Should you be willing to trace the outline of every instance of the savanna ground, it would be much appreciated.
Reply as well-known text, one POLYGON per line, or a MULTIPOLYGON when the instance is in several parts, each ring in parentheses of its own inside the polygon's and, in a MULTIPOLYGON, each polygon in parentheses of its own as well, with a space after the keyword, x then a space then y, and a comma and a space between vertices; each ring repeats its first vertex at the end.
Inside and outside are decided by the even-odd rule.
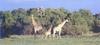
POLYGON ((10 38, 0 39, 0 45, 100 45, 100 37, 70 37, 70 36, 59 38, 61 39, 57 38, 52 38, 54 39, 50 38, 46 39, 42 39, 42 37, 35 38, 32 36, 18 36, 10 38))

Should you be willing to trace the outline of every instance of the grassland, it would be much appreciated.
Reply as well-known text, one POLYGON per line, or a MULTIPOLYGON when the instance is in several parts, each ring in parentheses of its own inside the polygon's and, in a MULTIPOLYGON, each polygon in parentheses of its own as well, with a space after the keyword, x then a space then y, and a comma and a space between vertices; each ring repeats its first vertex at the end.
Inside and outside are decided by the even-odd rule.
POLYGON ((10 38, 0 39, 0 45, 100 45, 100 37, 69 37, 58 39, 57 38, 51 39, 52 38, 46 39, 42 39, 41 37, 34 39, 34 37, 21 37, 17 38, 10 38))

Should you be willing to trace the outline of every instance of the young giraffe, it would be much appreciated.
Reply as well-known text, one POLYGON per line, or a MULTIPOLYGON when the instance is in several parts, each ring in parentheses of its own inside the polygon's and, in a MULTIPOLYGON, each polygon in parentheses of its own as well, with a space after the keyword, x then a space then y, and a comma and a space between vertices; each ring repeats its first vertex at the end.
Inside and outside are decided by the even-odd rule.
POLYGON ((53 26, 51 25, 49 29, 46 31, 44 35, 45 35, 45 38, 49 37, 50 35, 51 37, 51 31, 53 26))
POLYGON ((32 24, 34 28, 34 32, 36 35, 37 31, 38 31, 42 30, 42 26, 38 24, 35 20, 33 15, 31 15, 32 23, 32 24))
POLYGON ((57 26, 53 28, 53 37, 55 37, 55 33, 58 32, 59 33, 59 37, 61 37, 61 34, 62 28, 66 22, 69 22, 67 18, 66 20, 62 22, 62 23, 57 26))

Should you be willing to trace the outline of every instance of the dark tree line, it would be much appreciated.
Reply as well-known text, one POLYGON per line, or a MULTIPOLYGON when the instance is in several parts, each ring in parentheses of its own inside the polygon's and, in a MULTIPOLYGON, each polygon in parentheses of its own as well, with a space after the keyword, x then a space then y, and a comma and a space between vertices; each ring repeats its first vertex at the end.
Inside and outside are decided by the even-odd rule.
POLYGON ((88 34, 92 32, 100 32, 100 14, 95 14, 94 16, 92 12, 91 14, 91 11, 83 9, 81 9, 77 11, 70 12, 70 11, 63 8, 59 8, 55 9, 51 8, 41 9, 43 8, 36 9, 38 8, 33 8, 26 10, 22 8, 18 8, 20 9, 15 9, 11 11, 0 11, 0 37, 9 37, 9 35, 23 35, 25 32, 25 36, 27 34, 32 30, 33 30, 33 28, 31 24, 31 19, 30 19, 32 14, 34 15, 34 19, 43 26, 45 30, 48 29, 48 28, 51 24, 55 26, 56 26, 67 18, 68 20, 69 18, 70 22, 66 23, 63 28, 62 34, 73 35, 79 35, 88 34))

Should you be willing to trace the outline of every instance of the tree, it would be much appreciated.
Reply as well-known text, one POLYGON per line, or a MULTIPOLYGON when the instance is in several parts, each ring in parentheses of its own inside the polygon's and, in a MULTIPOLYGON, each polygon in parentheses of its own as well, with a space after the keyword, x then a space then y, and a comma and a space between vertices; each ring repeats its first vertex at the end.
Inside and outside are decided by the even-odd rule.
POLYGON ((89 31, 88 24, 86 20, 84 20, 86 19, 82 17, 80 12, 75 11, 74 13, 73 11, 72 20, 73 27, 72 27, 74 32, 77 34, 82 35, 83 34, 87 34, 89 31), (84 23, 83 24, 83 22, 84 22, 84 23))
POLYGON ((7 12, 4 12, 3 18, 4 16, 3 23, 3 27, 5 31, 5 34, 8 38, 9 36, 12 32, 11 33, 12 24, 13 26, 15 22, 14 17, 11 13, 10 11, 5 11, 7 12))
POLYGON ((100 32, 100 14, 95 14, 94 17, 95 17, 93 29, 93 32, 98 33, 100 32))

